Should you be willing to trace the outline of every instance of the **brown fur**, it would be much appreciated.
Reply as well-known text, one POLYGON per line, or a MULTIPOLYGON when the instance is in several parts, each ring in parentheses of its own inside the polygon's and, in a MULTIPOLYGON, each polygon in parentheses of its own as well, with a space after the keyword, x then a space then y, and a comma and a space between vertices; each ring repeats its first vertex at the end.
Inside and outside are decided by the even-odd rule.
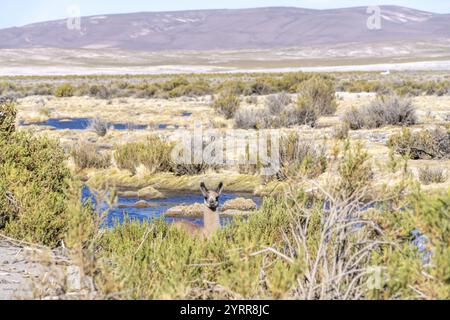
POLYGON ((184 221, 180 221, 173 223, 174 227, 187 233, 192 236, 197 237, 203 239, 207 239, 211 238, 216 231, 220 229, 220 218, 217 209, 219 205, 219 197, 223 190, 223 183, 220 183, 216 190, 208 190, 202 181, 200 188, 205 199, 204 210, 204 218, 203 216, 204 225, 200 226, 190 222, 184 221))

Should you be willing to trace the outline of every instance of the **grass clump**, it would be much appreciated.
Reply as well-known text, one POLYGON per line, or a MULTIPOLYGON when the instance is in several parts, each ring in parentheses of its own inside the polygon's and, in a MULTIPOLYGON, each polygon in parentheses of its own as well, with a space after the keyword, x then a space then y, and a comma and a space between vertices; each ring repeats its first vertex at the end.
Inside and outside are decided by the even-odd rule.
POLYGON ((447 181, 447 176, 443 168, 436 168, 426 167, 424 168, 420 168, 419 171, 419 179, 422 184, 426 185, 443 183, 447 181))
POLYGON ((367 107, 363 107, 359 109, 352 108, 342 118, 343 122, 353 130, 378 128, 389 125, 396 125, 407 126, 417 124, 417 118, 415 109, 410 98, 401 97, 397 95, 381 95, 367 107))
POLYGON ((89 168, 104 169, 109 167, 111 163, 111 156, 107 153, 100 153, 95 146, 95 144, 83 142, 85 143, 80 143, 71 149, 70 155, 73 159, 76 166, 80 170, 89 168))
POLYGON ((152 173, 164 171, 170 171, 172 168, 171 153, 173 146, 171 143, 162 140, 157 136, 152 135, 144 142, 134 142, 116 146, 114 157, 116 163, 119 168, 128 170, 134 174, 136 174, 136 170, 139 165, 143 165, 152 173))
POLYGON ((54 94, 57 97, 70 97, 74 96, 75 90, 75 89, 70 83, 66 83, 56 87, 54 94))
POLYGON ((413 160, 423 159, 427 160, 432 159, 450 159, 450 134, 446 129, 439 127, 431 130, 422 130, 417 132, 413 132, 409 129, 405 129, 399 134, 390 137, 388 144, 397 153, 401 155, 406 156, 413 160))
POLYGON ((218 98, 217 97, 213 103, 213 108, 219 112, 221 114, 227 119, 229 119, 233 118, 240 105, 240 100, 238 96, 232 92, 231 91, 227 91, 221 93, 218 98))

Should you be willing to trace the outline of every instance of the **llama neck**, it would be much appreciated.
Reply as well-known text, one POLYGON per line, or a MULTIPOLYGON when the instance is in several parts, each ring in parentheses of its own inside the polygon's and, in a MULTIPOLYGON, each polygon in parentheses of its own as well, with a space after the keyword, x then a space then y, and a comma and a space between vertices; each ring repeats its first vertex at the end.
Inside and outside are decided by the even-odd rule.
POLYGON ((213 211, 205 206, 204 211, 204 233, 208 238, 212 236, 216 231, 220 229, 220 220, 218 211, 213 211))

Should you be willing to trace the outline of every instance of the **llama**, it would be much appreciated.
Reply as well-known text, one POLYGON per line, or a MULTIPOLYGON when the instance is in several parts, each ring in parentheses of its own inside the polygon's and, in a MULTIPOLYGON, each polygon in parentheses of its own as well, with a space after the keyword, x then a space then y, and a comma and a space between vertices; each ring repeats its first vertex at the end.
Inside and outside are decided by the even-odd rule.
POLYGON ((223 190, 223 183, 221 182, 216 190, 209 190, 203 182, 200 185, 200 189, 204 197, 204 204, 203 217, 204 225, 200 226, 190 222, 184 221, 179 221, 174 223, 174 226, 178 229, 186 232, 189 234, 202 239, 207 239, 211 238, 216 231, 220 229, 220 220, 218 211, 219 203, 219 199, 221 194, 223 190))

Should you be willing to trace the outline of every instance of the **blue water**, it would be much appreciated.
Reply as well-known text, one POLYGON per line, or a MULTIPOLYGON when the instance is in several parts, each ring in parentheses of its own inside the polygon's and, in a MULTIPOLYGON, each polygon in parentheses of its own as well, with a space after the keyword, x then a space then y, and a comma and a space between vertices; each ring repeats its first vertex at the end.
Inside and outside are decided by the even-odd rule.
MULTIPOLYGON (((19 125, 26 126, 34 125, 41 126, 47 126, 55 128, 57 130, 84 130, 88 128, 90 123, 93 120, 89 118, 69 118, 65 119, 50 119, 46 121, 42 122, 25 123, 22 121, 19 125)), ((145 130, 150 127, 147 125, 129 124, 119 123, 110 123, 109 127, 115 130, 145 130)), ((165 124, 161 124, 157 127, 160 129, 166 129, 168 126, 165 124)))
MULTIPOLYGON (((117 201, 112 209, 103 203, 100 209, 100 212, 107 212, 105 223, 110 227, 118 223, 122 224, 126 220, 149 221, 156 218, 160 218, 169 208, 180 205, 188 205, 196 203, 203 203, 203 197, 200 193, 192 194, 181 194, 168 194, 166 199, 152 200, 145 200, 149 203, 157 203, 157 206, 148 208, 119 208, 120 205, 132 205, 143 199, 135 198, 118 197, 117 201)), ((96 205, 94 196, 86 186, 82 192, 82 201, 85 203, 90 200, 94 206, 96 205)), ((171 222, 181 220, 191 221, 199 225, 203 223, 202 219, 188 218, 187 217, 179 218, 166 217, 164 221, 171 222)), ((222 206, 225 201, 243 196, 236 194, 222 194, 220 200, 222 206)), ((262 202, 261 198, 243 195, 246 198, 251 198, 259 207, 262 202)), ((230 222, 231 218, 227 218, 223 217, 220 224, 224 225, 230 222)))

